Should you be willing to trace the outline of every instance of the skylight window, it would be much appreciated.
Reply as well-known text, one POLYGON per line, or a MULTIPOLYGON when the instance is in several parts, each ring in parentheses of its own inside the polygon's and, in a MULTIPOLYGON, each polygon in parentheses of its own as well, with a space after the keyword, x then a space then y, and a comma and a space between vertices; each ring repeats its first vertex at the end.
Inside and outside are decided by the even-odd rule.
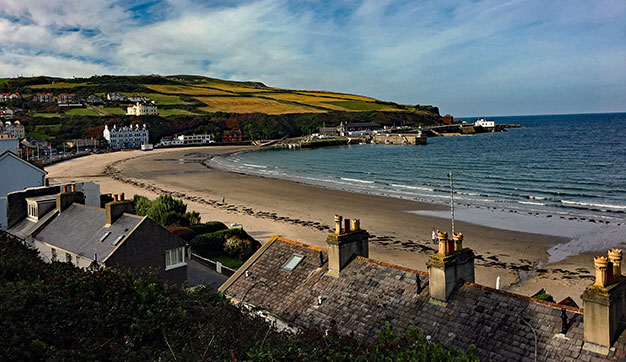
POLYGON ((296 254, 294 254, 282 267, 283 270, 289 271, 293 271, 299 264, 304 258, 304 255, 296 254))
POLYGON ((125 235, 123 234, 119 236, 118 236, 113 243, 113 246, 117 246, 119 242, 123 239, 125 235))
POLYGON ((103 236, 98 240, 101 242, 103 242, 111 233, 112 232, 109 231, 105 232, 103 236))

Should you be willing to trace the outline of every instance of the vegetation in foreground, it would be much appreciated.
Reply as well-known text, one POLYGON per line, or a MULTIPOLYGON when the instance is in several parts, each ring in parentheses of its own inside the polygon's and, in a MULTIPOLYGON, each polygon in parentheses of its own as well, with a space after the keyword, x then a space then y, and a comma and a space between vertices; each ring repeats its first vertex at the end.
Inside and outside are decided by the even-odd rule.
POLYGON ((2 233, 0 239, 0 361, 243 361, 346 361, 350 360, 399 361, 476 361, 476 357, 436 343, 429 343, 420 332, 413 330, 402 336, 396 336, 389 328, 385 328, 374 342, 370 343, 348 336, 339 336, 332 331, 326 336, 315 331, 303 331, 294 335, 278 331, 262 318, 243 311, 226 300, 222 295, 204 288, 190 290, 165 285, 153 273, 136 279, 129 272, 110 269, 90 271, 79 269, 68 263, 55 262, 45 263, 38 256, 37 251, 2 233))

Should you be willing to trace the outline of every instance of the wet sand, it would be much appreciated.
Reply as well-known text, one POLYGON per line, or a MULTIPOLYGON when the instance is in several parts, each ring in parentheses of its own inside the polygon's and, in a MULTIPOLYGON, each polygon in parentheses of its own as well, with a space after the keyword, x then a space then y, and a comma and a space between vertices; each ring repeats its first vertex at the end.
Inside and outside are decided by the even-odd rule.
MULTIPOLYGON (((237 146, 157 150, 150 152, 133 151, 96 155, 68 161, 48 167, 49 177, 56 182, 91 181, 99 183, 104 194, 124 192, 128 195, 138 194, 153 198, 159 194, 168 193, 175 197, 185 199, 189 209, 199 211, 203 221, 217 220, 230 224, 239 223, 254 237, 263 242, 274 234, 312 245, 325 247, 325 240, 333 225, 333 215, 340 214, 347 218, 360 218, 362 227, 370 233, 370 257, 386 262, 426 271, 425 262, 437 247, 430 239, 432 229, 450 231, 450 221, 445 218, 415 214, 407 211, 422 211, 433 212, 447 210, 444 206, 314 187, 294 182, 225 172, 208 167, 202 163, 213 155, 227 154, 248 148, 237 146)), ((493 287, 498 276, 502 277, 502 285, 510 291, 530 295, 543 288, 558 301, 570 295, 580 304, 580 295, 586 285, 590 284, 593 268, 591 254, 570 257, 558 263, 548 264, 548 248, 568 242, 567 238, 500 229, 457 221, 454 228, 465 233, 464 245, 473 249, 476 254, 476 282, 493 287)))

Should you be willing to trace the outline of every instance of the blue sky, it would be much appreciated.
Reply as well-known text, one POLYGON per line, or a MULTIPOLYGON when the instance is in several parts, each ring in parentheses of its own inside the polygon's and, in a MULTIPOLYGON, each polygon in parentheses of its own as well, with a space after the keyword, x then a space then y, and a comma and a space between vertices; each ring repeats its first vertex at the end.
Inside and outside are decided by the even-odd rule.
POLYGON ((355 93, 407 104, 435 104, 445 113, 461 116, 601 112, 626 111, 626 2, 619 0, 580 1, 522 1, 490 0, 476 1, 310 0, 288 1, 282 0, 234 1, 164 0, 96 1, 74 0, 0 0, 0 78, 20 75, 87 76, 98 74, 197 74, 236 80, 256 80, 275 87, 328 90, 355 93))

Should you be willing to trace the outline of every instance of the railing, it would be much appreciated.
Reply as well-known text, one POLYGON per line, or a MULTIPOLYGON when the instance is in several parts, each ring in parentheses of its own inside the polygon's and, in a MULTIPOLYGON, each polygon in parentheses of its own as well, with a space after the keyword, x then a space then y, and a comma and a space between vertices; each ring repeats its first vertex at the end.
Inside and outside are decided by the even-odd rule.
POLYGON ((232 276, 237 270, 224 266, 220 261, 213 261, 209 259, 205 258, 194 253, 192 253, 193 259, 205 266, 219 273, 228 277, 232 276))

